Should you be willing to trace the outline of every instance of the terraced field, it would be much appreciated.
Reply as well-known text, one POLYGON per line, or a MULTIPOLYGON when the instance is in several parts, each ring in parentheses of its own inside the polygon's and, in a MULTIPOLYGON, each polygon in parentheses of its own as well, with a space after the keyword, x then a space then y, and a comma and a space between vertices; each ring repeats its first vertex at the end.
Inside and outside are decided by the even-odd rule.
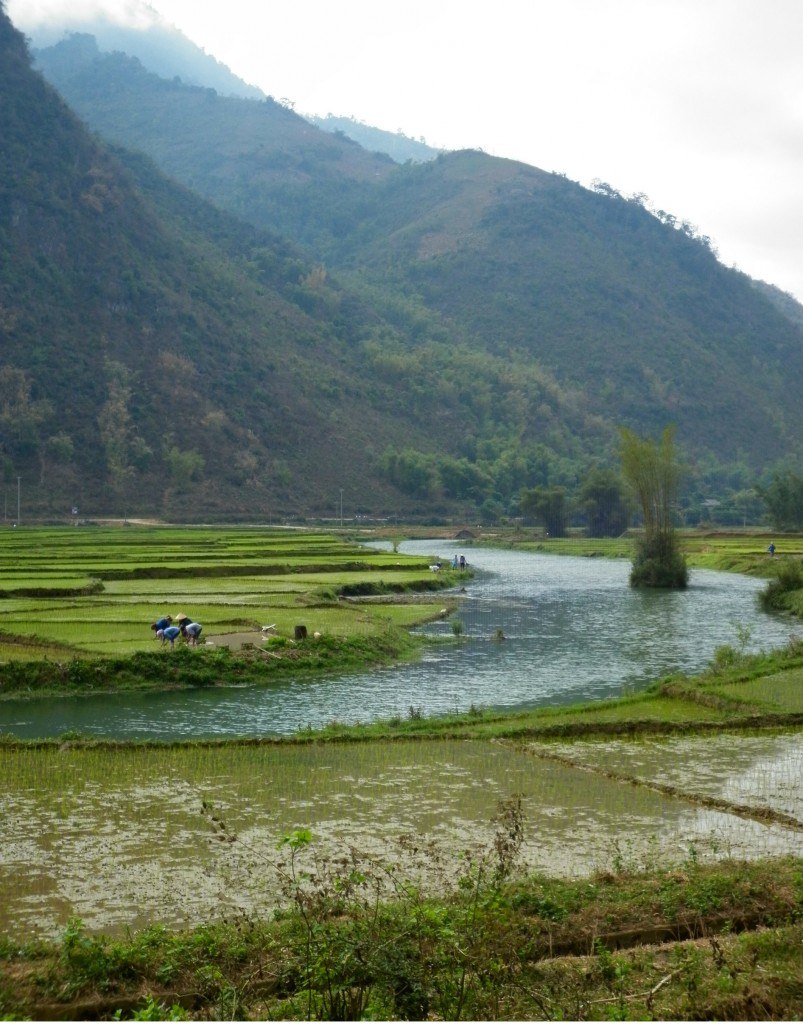
POLYGON ((391 626, 405 627, 440 615, 443 603, 434 595, 431 602, 356 604, 347 600, 349 595, 371 593, 388 595, 431 591, 437 583, 425 559, 371 550, 323 533, 263 529, 215 530, 130 527, 123 529, 0 530, 0 660, 36 660, 69 656, 121 656, 154 649, 154 634, 148 627, 159 615, 185 613, 203 624, 203 640, 211 645, 235 634, 239 642, 262 642, 261 626, 274 625, 273 636, 293 638, 296 624, 335 637, 375 634, 391 626))

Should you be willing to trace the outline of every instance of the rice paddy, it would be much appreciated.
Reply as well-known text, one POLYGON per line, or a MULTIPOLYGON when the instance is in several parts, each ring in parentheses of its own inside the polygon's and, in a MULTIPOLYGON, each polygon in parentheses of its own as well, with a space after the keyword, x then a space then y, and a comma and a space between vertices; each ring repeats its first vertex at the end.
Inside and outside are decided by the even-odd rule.
POLYGON ((154 649, 154 634, 148 627, 159 615, 185 613, 203 624, 203 640, 214 645, 216 638, 253 632, 252 641, 259 641, 262 625, 273 625, 275 634, 293 637, 296 624, 336 637, 375 633, 391 626, 406 627, 439 616, 443 602, 434 596, 431 603, 354 605, 346 599, 352 593, 394 594, 435 587, 426 559, 373 550, 322 533, 258 529, 215 530, 129 527, 122 529, 57 529, 0 531, 0 659, 36 660, 48 656, 118 656, 154 649))
POLYGON ((803 738, 799 733, 770 737, 711 740, 674 739, 645 743, 576 743, 563 747, 519 749, 481 741, 412 741, 366 744, 125 746, 114 749, 71 746, 0 748, 0 817, 4 838, 0 860, 0 934, 54 937, 77 915, 90 930, 115 934, 157 923, 178 927, 229 917, 234 913, 270 915, 279 905, 277 841, 291 829, 310 829, 316 855, 337 857, 356 847, 414 878, 428 869, 421 847, 434 842, 443 856, 487 846, 492 840, 491 821, 499 801, 520 793, 526 821, 522 857, 528 869, 559 877, 587 877, 624 859, 639 867, 698 859, 766 857, 800 852, 803 816, 797 783, 803 766, 803 738), (696 797, 714 793, 739 805, 740 813, 706 805, 696 797), (677 793, 659 792, 648 783, 657 778, 674 780, 677 793), (797 816, 797 825, 761 815, 768 809, 797 816), (224 836, 211 825, 204 805, 226 824, 224 836), (622 779, 589 769, 615 763, 622 779), (400 839, 415 836, 414 848, 400 839))
MULTIPOLYGON (((412 879, 457 864, 465 851, 489 847, 498 803, 520 794, 524 811, 523 863, 529 871, 572 880, 626 865, 638 870, 726 858, 743 861, 799 854, 803 832, 800 780, 803 775, 802 697, 800 660, 761 673, 743 669, 621 699, 540 713, 541 738, 527 737, 533 718, 469 715, 439 735, 379 740, 344 734, 340 743, 311 732, 290 742, 95 744, 63 737, 58 743, 0 743, 0 937, 52 938, 78 916, 89 931, 118 934, 160 923, 175 928, 244 915, 269 916, 281 906, 279 839, 294 829, 308 829, 315 838, 308 856, 339 857, 357 848, 412 879), (773 729, 726 731, 738 717, 773 719, 773 729), (574 739, 556 741, 545 734, 560 726, 574 739), (631 723, 635 736, 606 735, 631 723), (653 725, 667 733, 645 736, 653 725)), ((370 635, 444 616, 444 596, 418 593, 451 579, 434 580, 425 558, 368 550, 326 535, 254 530, 22 530, 0 534, 0 661, 114 657, 158 649, 149 626, 159 612, 186 612, 204 623, 204 638, 248 637, 260 645, 264 623, 289 641, 299 622, 330 637, 370 635), (367 592, 378 596, 370 604, 347 599, 367 592), (398 603, 392 595, 416 593, 415 602, 398 603)))

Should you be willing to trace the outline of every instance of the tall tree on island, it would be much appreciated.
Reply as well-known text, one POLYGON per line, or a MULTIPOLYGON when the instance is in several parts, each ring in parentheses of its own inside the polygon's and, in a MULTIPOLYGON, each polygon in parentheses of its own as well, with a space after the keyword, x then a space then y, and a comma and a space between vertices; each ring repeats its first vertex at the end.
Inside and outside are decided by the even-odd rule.
POLYGON ((674 427, 668 426, 662 433, 660 443, 656 443, 653 439, 640 437, 628 428, 621 428, 621 449, 623 474, 633 491, 643 518, 643 532, 637 541, 630 577, 631 586, 670 588, 685 588, 688 581, 688 571, 685 559, 679 550, 674 525, 674 516, 680 479, 680 470, 674 450, 674 427))

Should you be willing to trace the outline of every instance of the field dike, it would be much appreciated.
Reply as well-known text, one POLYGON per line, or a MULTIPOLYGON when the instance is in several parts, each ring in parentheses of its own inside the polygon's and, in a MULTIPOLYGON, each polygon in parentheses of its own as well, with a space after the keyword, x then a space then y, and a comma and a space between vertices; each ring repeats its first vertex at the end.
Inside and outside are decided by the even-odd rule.
MULTIPOLYGON (((775 763, 776 775, 780 770, 786 778, 787 800, 794 803, 796 813, 792 814, 773 806, 762 806, 764 780, 760 780, 752 792, 746 786, 743 791, 755 801, 748 803, 695 791, 696 774, 691 770, 676 783, 666 783, 659 779, 631 773, 595 762, 602 754, 609 764, 621 754, 621 747, 611 743, 593 743, 594 760, 586 760, 587 745, 577 744, 558 749, 532 744, 516 746, 535 757, 564 765, 627 785, 644 788, 652 792, 695 805, 762 823, 774 822, 803 835, 803 793, 796 782, 798 769, 803 765, 803 741, 798 734, 784 735, 784 745, 789 741, 788 765, 784 764, 784 755, 775 763)), ((674 756, 687 745, 662 743, 663 751, 671 750, 674 756)), ((705 750, 710 770, 713 745, 708 741, 705 750)), ((726 752, 733 755, 733 736, 726 738, 726 752)), ((712 743, 720 746, 723 739, 721 731, 712 743)), ((741 737, 741 743, 748 744, 754 737, 741 737)), ((642 738, 642 752, 648 745, 642 738)), ((765 749, 768 745, 765 738, 761 745, 765 749)), ((650 747, 653 753, 657 745, 653 742, 650 747)))
MULTIPOLYGON (((592 1001, 587 991, 576 1001, 589 1007, 585 1014, 576 1014, 571 1020, 610 1020, 598 1011, 610 1012, 630 1002, 635 1012, 640 1003, 654 1013, 658 993, 670 983, 696 975, 695 984, 701 973, 698 964, 708 958, 721 969, 733 958, 734 937, 769 927, 792 945, 801 941, 801 928, 777 929, 777 918, 752 914, 695 916, 680 924, 590 934, 563 942, 555 935, 528 949, 527 962, 530 971, 540 968, 541 977, 550 968, 565 990, 579 973, 590 977, 600 971, 600 962, 626 972, 628 961, 621 953, 639 948, 642 958, 652 957, 655 962, 667 961, 667 949, 671 947, 674 963, 695 963, 696 970, 682 965, 657 978, 646 991, 631 993, 622 984, 617 987, 600 985, 592 1001)), ((210 1006, 214 1006, 208 987, 187 989, 145 985, 130 992, 122 991, 66 1001, 44 1000, 21 1003, 27 1018, 32 1020, 177 1019, 209 1019, 210 1006), (149 1006, 157 1010, 156 1016, 143 1016, 149 1006)), ((228 996, 242 1008, 287 1005, 288 997, 283 981, 262 977, 247 980, 247 998, 228 996)), ((731 1012, 727 1019, 737 1020, 782 1019, 771 1015, 778 996, 758 995, 745 985, 737 998, 729 1001, 731 1012)), ((28 970, 18 969, 13 979, 21 994, 28 987, 35 988, 28 970)), ((510 1019, 555 1019, 543 1013, 510 1019)), ((617 1016, 612 1019, 670 1019, 646 1016, 617 1016)), ((268 975, 273 964, 261 964, 261 971, 268 975)), ((360 1019, 347 1013, 341 1019, 360 1019)), ((671 1019, 684 1019, 673 1013, 671 1019)), ((270 1019, 245 1017, 240 1019, 270 1019)))

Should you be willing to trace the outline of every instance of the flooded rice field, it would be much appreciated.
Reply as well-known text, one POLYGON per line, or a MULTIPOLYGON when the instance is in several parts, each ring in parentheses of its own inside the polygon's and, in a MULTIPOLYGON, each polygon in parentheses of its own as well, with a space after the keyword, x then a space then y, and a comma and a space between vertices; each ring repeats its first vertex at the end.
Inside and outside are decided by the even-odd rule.
POLYGON ((803 823, 803 732, 768 735, 723 734, 711 736, 671 740, 649 737, 637 740, 612 740, 592 743, 580 741, 569 744, 533 744, 529 749, 544 756, 558 758, 564 763, 595 770, 609 776, 657 786, 664 790, 681 789, 688 797, 714 800, 733 806, 747 806, 768 816, 787 817, 803 823))
POLYGON ((683 739, 630 743, 535 745, 519 749, 481 741, 408 741, 389 744, 157 748, 1 750, 0 767, 4 784, 0 797, 0 935, 54 937, 77 915, 89 929, 115 933, 156 923, 179 927, 238 913, 269 912, 281 903, 276 868, 284 855, 276 848, 281 837, 293 829, 310 829, 315 839, 306 856, 338 856, 352 848, 396 864, 397 876, 436 881, 454 869, 461 851, 490 848, 498 802, 520 793, 525 817, 523 859, 529 869, 553 876, 580 877, 624 863, 636 867, 729 856, 740 858, 799 853, 803 842, 799 785, 803 770, 803 737, 796 733, 769 737, 683 739), (713 792, 739 809, 705 806, 696 798, 713 792), (206 802, 224 825, 216 827, 201 810, 206 802), (431 841, 443 857, 440 862, 421 852, 431 841), (678 786, 671 795, 650 785, 656 780, 678 786), (768 807, 790 816, 781 821, 761 815, 768 807), (623 778, 612 778, 602 770, 613 766, 623 778))

